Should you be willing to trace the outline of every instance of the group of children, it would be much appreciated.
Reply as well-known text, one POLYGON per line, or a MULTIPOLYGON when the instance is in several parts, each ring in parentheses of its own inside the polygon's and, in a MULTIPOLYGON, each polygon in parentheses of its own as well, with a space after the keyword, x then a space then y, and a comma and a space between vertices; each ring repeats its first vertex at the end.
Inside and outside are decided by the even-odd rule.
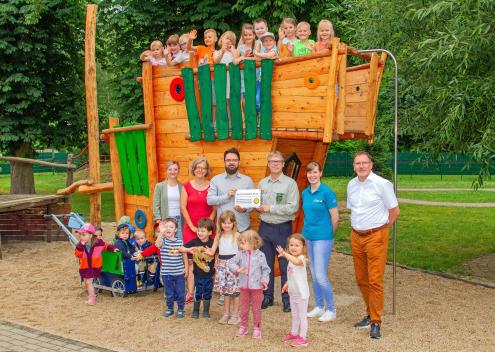
MULTIPOLYGON (((101 251, 121 251, 123 258, 140 261, 158 253, 160 260, 160 274, 164 289, 166 309, 162 316, 169 318, 174 315, 178 318, 185 318, 185 279, 188 274, 188 265, 193 265, 195 291, 192 318, 198 319, 200 315, 201 301, 203 306, 202 317, 210 318, 210 304, 214 287, 224 298, 224 312, 218 323, 223 324, 240 325, 235 335, 242 338, 248 334, 249 316, 251 310, 253 315, 253 325, 252 337, 259 340, 262 336, 261 327, 261 307, 264 291, 268 288, 270 270, 264 254, 260 249, 263 242, 258 233, 250 229, 239 234, 235 214, 227 209, 219 216, 216 234, 214 237, 215 225, 211 219, 203 218, 198 222, 196 238, 185 244, 177 236, 178 224, 175 218, 168 218, 158 223, 155 229, 156 242, 152 244, 140 235, 145 233, 137 229, 132 242, 131 237, 132 224, 123 223, 118 226, 114 245, 109 244, 96 236, 94 226, 86 224, 75 232, 80 234, 80 241, 76 247, 75 254, 80 260, 80 273, 88 293, 87 304, 94 305, 96 301, 93 285, 93 278, 97 278, 101 272, 101 251), (215 266, 214 258, 217 253, 219 258, 215 266)), ((277 250, 280 256, 288 260, 288 281, 281 289, 289 293, 292 313, 292 324, 290 332, 281 339, 295 347, 309 345, 306 337, 308 325, 307 318, 307 310, 309 298, 309 289, 306 272, 305 243, 304 238, 299 234, 294 234, 289 237, 286 250, 279 246, 277 250)))
POLYGON ((236 34, 232 31, 226 31, 218 38, 216 30, 210 28, 204 31, 204 45, 193 46, 193 42, 197 37, 197 31, 193 30, 180 36, 173 34, 166 40, 166 47, 158 40, 152 42, 149 50, 144 51, 139 58, 143 61, 149 61, 154 65, 174 66, 190 61, 190 51, 197 55, 199 65, 218 63, 231 64, 238 64, 244 60, 275 59, 281 57, 300 56, 331 49, 331 41, 335 35, 332 23, 328 19, 323 19, 318 23, 316 41, 310 39, 311 29, 309 22, 297 22, 292 18, 284 18, 279 28, 277 41, 273 32, 270 32, 266 20, 259 18, 252 24, 246 23, 242 26, 238 43, 236 34), (218 40, 219 49, 215 49, 218 40))

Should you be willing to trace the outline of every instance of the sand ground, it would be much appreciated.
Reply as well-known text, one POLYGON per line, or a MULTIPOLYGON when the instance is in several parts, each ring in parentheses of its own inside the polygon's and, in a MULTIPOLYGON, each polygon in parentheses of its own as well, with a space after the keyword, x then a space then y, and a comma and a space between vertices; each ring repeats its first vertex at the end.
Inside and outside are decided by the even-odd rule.
MULTIPOLYGON (((0 319, 16 322, 85 342, 120 351, 218 351, 239 351, 252 350, 281 351, 290 349, 279 340, 290 329, 290 314, 283 313, 279 302, 263 312, 263 339, 259 341, 249 338, 234 338, 236 327, 220 325, 216 322, 222 314, 222 307, 212 303, 212 318, 195 320, 189 317, 192 307, 187 306, 187 317, 182 320, 162 318, 163 301, 162 292, 147 292, 114 299, 108 292, 99 295, 97 306, 91 307, 84 306, 86 295, 79 281, 76 261, 69 242, 8 244, 4 246, 4 259, 0 261, 0 319)), ((355 282, 351 257, 336 253, 332 257, 329 273, 334 289, 337 312, 337 321, 325 323, 310 320, 309 331, 310 351, 495 351, 495 290, 399 268, 397 272, 397 314, 392 316, 392 267, 386 267, 386 305, 382 328, 383 336, 382 340, 370 340, 368 331, 355 331, 352 325, 364 315, 362 300, 355 282)))

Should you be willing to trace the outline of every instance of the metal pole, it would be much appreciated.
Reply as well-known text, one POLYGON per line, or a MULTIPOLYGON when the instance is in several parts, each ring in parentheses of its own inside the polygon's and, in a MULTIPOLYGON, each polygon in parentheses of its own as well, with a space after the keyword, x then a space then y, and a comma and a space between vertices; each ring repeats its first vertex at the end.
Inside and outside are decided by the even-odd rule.
MULTIPOLYGON (((392 60, 394 64, 394 132, 394 191, 397 195, 397 174, 398 152, 398 66, 397 61, 394 55, 389 51, 385 49, 367 49, 365 50, 358 50, 359 53, 385 52, 392 60)), ((393 226, 393 308, 393 314, 396 315, 396 253, 397 231, 397 220, 393 226)))

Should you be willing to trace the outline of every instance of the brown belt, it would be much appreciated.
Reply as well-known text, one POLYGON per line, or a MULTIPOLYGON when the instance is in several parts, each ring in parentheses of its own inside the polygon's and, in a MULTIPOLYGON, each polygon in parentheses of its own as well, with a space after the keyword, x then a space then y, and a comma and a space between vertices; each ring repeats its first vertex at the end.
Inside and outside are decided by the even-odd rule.
POLYGON ((353 228, 352 229, 355 233, 361 236, 366 236, 372 234, 390 226, 387 223, 383 225, 382 226, 374 228, 361 231, 357 230, 353 228))

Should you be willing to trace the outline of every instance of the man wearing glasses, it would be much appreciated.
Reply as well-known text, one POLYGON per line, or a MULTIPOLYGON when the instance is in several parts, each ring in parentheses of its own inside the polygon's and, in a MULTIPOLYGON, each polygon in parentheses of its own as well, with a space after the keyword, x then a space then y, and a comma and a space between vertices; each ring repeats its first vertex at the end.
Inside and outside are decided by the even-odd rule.
POLYGON ((380 327, 384 301, 384 273, 387 256, 389 227, 395 222, 400 212, 397 199, 391 182, 377 175, 372 172, 373 163, 369 154, 365 152, 357 152, 354 158, 354 170, 357 176, 350 181, 347 188, 347 206, 351 211, 351 242, 356 281, 360 289, 367 308, 367 314, 362 321, 354 325, 356 329, 370 328, 370 338, 380 339, 381 335, 380 327))
POLYGON ((250 210, 235 205, 235 194, 238 189, 253 189, 254 185, 251 178, 238 172, 240 161, 240 156, 239 152, 235 147, 224 151, 225 172, 212 178, 207 197, 207 201, 208 205, 217 206, 217 219, 224 210, 230 210, 234 212, 236 219, 239 233, 247 230, 250 226, 250 219, 249 214, 250 210))
MULTIPOLYGON (((261 308, 265 309, 269 306, 273 305, 274 289, 274 261, 277 256, 276 247, 279 245, 285 248, 287 244, 287 239, 292 233, 292 221, 299 207, 299 191, 296 182, 291 178, 283 174, 284 158, 282 154, 278 151, 274 151, 268 154, 268 167, 270 171, 270 175, 262 179, 259 184, 262 194, 262 204, 257 210, 260 214, 260 223, 259 232, 264 242, 261 250, 265 254, 267 262, 271 270, 270 275, 269 287, 265 292, 261 308)), ((283 286, 287 280, 287 259, 278 257, 281 279, 281 286, 283 286)), ((291 312, 288 293, 282 293, 283 312, 291 312)))

